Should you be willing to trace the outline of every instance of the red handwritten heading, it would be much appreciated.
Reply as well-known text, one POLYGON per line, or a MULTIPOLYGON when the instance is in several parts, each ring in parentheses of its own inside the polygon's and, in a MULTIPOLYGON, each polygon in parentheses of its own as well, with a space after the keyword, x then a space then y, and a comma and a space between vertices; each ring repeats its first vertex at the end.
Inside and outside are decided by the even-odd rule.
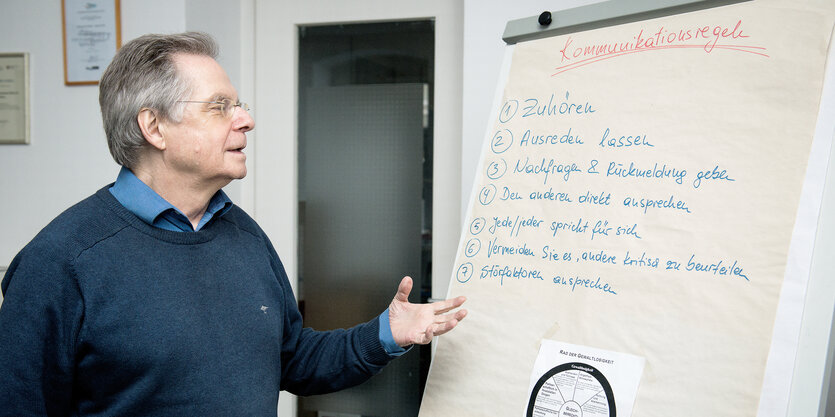
POLYGON ((573 45, 573 39, 568 36, 564 48, 560 50, 561 56, 560 66, 555 67, 556 71, 552 76, 593 63, 638 52, 654 51, 670 49, 702 49, 705 53, 710 53, 717 49, 748 53, 768 57, 765 53, 766 48, 757 46, 747 45, 740 41, 733 43, 719 43, 728 41, 743 40, 750 37, 744 34, 742 28, 742 20, 739 20, 734 27, 718 25, 707 25, 691 29, 681 29, 677 31, 670 31, 662 27, 655 33, 649 36, 645 35, 643 29, 628 42, 615 42, 592 45, 579 46, 573 45))

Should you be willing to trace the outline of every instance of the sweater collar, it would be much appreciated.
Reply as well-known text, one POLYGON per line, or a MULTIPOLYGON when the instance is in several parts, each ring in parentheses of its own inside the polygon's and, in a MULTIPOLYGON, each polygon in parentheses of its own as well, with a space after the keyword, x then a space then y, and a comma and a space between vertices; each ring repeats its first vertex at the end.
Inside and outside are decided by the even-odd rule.
POLYGON ((200 231, 210 220, 223 216, 232 206, 231 200, 221 189, 212 197, 205 212, 195 230, 186 216, 178 209, 143 182, 128 168, 122 167, 115 183, 110 189, 110 193, 116 198, 119 203, 146 223, 155 227, 173 231, 200 231))

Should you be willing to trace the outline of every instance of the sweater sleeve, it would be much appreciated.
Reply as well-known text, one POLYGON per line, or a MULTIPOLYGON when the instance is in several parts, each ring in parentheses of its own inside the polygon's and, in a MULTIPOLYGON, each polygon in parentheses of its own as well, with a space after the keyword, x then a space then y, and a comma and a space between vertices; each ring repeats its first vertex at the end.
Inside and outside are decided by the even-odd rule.
POLYGON ((80 329, 83 311, 83 301, 73 276, 70 263, 50 259, 56 248, 34 247, 30 244, 14 258, 2 282, 3 300, 0 310, 0 405, 0 416, 61 416, 70 414, 74 366, 75 340, 80 329))
POLYGON ((376 317, 370 321, 346 330, 340 329, 329 331, 315 331, 309 328, 303 328, 302 317, 299 311, 285 271, 273 247, 267 239, 273 269, 284 291, 284 318, 281 365, 281 389, 299 395, 309 395, 329 393, 360 384, 379 372, 393 357, 387 354, 379 339, 379 321, 376 317))

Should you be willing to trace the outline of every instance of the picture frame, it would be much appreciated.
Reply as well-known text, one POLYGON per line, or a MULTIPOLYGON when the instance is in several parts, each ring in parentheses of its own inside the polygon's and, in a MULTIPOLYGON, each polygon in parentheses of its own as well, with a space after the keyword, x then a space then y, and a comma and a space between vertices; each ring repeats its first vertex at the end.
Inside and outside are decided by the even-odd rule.
POLYGON ((64 79, 65 85, 96 85, 105 69, 112 59, 116 51, 121 45, 120 10, 120 0, 61 0, 64 62, 64 79))
POLYGON ((29 113, 29 58, 28 53, 0 53, 0 144, 28 144, 30 136, 29 113))

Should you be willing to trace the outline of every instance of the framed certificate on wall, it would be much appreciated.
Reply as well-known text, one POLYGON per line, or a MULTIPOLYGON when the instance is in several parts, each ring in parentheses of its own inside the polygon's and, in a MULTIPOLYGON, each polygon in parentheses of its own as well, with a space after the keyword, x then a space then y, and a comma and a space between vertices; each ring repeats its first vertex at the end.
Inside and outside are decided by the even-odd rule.
POLYGON ((121 43, 120 26, 120 0, 62 0, 63 47, 64 53, 64 77, 66 85, 92 85, 97 84, 104 70, 110 62, 121 43))
POLYGON ((0 53, 0 144, 29 144, 29 91, 28 80, 29 76, 28 59, 28 53, 0 53))

